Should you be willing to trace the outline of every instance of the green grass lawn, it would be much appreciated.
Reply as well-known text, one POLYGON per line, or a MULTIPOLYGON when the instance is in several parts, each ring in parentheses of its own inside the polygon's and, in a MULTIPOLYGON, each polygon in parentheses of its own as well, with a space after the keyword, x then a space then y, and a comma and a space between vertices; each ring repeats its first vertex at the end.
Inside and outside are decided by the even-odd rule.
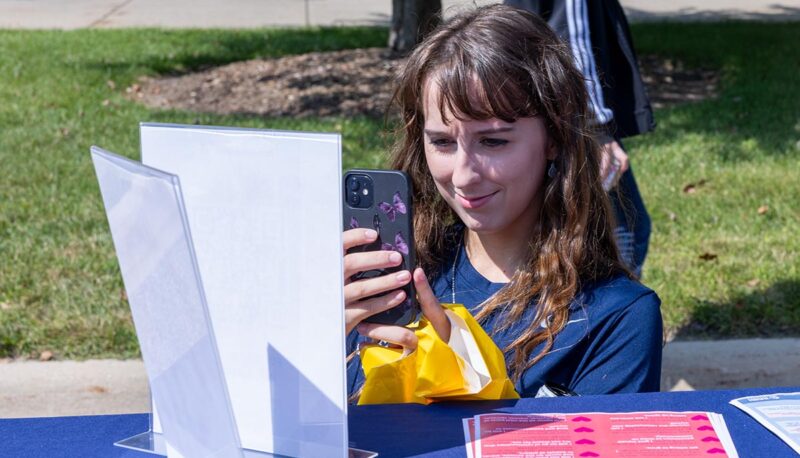
MULTIPOLYGON (((136 356, 138 349, 88 150, 93 143, 136 159, 139 121, 190 123, 341 132, 344 137, 344 167, 381 167, 388 140, 381 120, 332 118, 309 120, 275 119, 154 111, 127 100, 124 89, 142 75, 177 73, 244 59, 353 47, 382 46, 386 30, 363 28, 238 31, 91 30, 66 32, 46 31, 0 31, 0 279, 0 356, 34 356, 47 349, 60 358, 136 356)), ((735 336, 800 335, 800 86, 796 81, 800 72, 800 24, 727 23, 723 24, 644 24, 633 27, 639 52, 674 56, 691 65, 713 66, 722 70, 722 88, 718 99, 658 111, 658 131, 628 142, 637 176, 655 225, 644 280, 662 296, 666 324, 680 336, 735 336), (683 193, 686 184, 702 182, 693 193, 683 193)))

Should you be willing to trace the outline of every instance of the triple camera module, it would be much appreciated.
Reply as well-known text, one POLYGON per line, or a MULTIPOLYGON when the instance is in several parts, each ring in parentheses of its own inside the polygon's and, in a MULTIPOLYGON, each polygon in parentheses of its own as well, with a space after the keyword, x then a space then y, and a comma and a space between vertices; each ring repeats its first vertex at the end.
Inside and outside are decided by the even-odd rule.
POLYGON ((373 201, 373 183, 371 178, 366 175, 351 174, 347 176, 345 183, 345 197, 349 206, 353 208, 371 208, 373 201))

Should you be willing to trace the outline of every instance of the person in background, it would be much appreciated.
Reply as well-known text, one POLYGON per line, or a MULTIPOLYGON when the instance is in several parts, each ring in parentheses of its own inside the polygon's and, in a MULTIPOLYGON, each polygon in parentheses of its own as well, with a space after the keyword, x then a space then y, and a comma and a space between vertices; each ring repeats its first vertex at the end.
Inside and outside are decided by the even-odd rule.
POLYGON ((633 43, 624 11, 617 0, 505 0, 505 4, 530 11, 545 19, 557 34, 569 44, 576 65, 585 77, 589 101, 603 150, 601 161, 601 173, 610 196, 617 220, 615 234, 623 260, 637 276, 641 276, 642 268, 648 250, 651 222, 638 188, 629 159, 620 139, 645 133, 653 129, 655 125, 652 111, 640 73, 633 43))
MULTIPOLYGON (((413 181, 414 229, 419 269, 360 279, 359 272, 397 267, 403 261, 398 251, 369 251, 344 254, 345 316, 349 352, 348 377, 351 397, 357 397, 364 380, 356 350, 360 337, 414 351, 418 340, 411 328, 365 322, 365 318, 406 301, 402 287, 413 280, 422 312, 446 344, 452 330, 441 303, 464 304, 504 354, 509 376, 521 396, 533 397, 544 383, 558 384, 581 395, 659 390, 662 340, 662 322, 659 296, 641 284, 622 263, 612 231, 612 214, 600 174, 601 148, 593 134, 586 86, 567 45, 535 14, 503 5, 492 5, 459 14, 438 27, 412 53, 399 75, 393 100, 401 116, 399 132, 390 163, 391 168, 405 171, 413 181)), ((364 228, 344 231, 344 250, 375 242, 378 233, 364 228)))

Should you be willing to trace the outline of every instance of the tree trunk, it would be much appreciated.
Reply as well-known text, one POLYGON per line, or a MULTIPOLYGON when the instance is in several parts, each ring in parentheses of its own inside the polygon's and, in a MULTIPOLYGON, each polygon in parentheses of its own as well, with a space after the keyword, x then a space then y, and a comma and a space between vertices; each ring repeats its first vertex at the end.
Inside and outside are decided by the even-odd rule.
POLYGON ((392 19, 388 45, 394 53, 406 54, 420 41, 441 22, 441 0, 392 0, 392 19))

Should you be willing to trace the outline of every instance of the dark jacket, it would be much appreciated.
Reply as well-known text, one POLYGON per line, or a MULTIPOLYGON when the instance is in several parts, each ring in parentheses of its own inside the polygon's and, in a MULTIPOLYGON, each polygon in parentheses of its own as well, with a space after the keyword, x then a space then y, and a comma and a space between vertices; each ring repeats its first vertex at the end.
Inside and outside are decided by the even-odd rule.
POLYGON ((577 64, 586 78, 592 108, 598 123, 604 125, 609 135, 619 138, 645 133, 653 129, 655 125, 652 111, 639 70, 628 24, 623 9, 617 0, 505 0, 506 4, 528 10, 542 16, 562 39, 569 42, 577 64))

